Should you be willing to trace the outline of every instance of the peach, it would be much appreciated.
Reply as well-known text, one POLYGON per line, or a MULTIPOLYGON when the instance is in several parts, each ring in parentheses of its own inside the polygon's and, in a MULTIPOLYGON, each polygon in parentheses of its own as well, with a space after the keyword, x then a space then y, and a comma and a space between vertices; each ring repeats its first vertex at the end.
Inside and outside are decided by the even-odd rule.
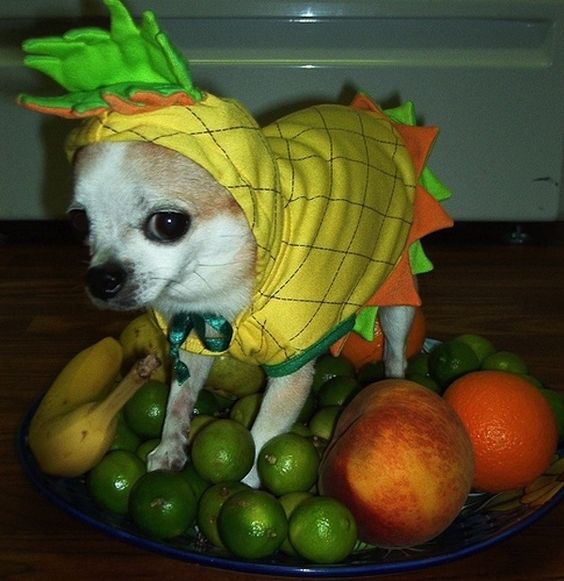
POLYGON ((367 543, 383 547, 407 547, 423 543, 435 537, 450 525, 460 511, 470 491, 474 469, 472 446, 465 428, 452 408, 439 396, 428 389, 408 380, 390 379, 377 382, 363 389, 344 410, 339 419, 332 439, 323 456, 320 468, 319 489, 321 494, 337 498, 349 508, 356 518, 360 539, 367 543))

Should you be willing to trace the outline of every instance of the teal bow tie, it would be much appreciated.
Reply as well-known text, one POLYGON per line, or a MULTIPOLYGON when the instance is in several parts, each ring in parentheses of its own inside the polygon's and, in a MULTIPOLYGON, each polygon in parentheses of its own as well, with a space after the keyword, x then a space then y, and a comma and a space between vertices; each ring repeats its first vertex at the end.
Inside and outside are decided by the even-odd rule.
POLYGON ((173 316, 169 328, 168 339, 170 347, 170 354, 175 372, 176 378, 179 383, 184 383, 190 376, 188 368, 180 359, 179 352, 182 345, 186 340, 190 332, 194 330, 206 349, 215 352, 221 352, 226 350, 230 344, 233 332, 231 325, 226 319, 220 316, 211 314, 198 314, 185 312, 181 312, 173 316), (218 333, 218 336, 210 337, 206 337, 206 325, 208 325, 218 333))

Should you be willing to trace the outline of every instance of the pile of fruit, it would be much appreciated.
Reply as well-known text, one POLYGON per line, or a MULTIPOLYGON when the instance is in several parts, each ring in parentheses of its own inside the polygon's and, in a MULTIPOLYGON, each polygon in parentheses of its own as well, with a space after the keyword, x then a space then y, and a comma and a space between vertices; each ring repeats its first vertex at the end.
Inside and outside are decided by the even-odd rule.
POLYGON ((324 355, 318 360, 312 391, 292 431, 274 438, 259 451, 257 465, 262 487, 257 491, 240 482, 254 464, 255 448, 249 431, 260 405, 266 379, 261 369, 220 355, 197 402, 189 437, 189 461, 181 472, 146 471, 146 457, 158 444, 165 414, 169 376, 166 342, 145 315, 131 322, 118 340, 107 338, 78 354, 63 370, 42 401, 30 424, 29 446, 41 469, 50 475, 85 478, 89 493, 100 507, 131 520, 146 536, 166 540, 195 531, 207 543, 243 559, 261 559, 280 552, 315 563, 341 563, 360 542, 383 547, 408 547, 431 540, 447 528, 458 515, 470 491, 497 492, 523 487, 538 478, 549 464, 564 433, 564 394, 544 388, 529 372, 520 356, 496 349, 486 338, 465 334, 421 353, 425 322, 419 312, 410 337, 410 355, 405 379, 385 379, 375 344, 344 345, 343 356, 324 355))

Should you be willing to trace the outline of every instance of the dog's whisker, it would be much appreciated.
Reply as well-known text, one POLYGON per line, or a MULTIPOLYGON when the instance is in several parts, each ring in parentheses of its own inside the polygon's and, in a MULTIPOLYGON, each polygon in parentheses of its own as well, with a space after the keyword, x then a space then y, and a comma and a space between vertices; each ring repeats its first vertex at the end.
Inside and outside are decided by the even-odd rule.
POLYGON ((201 262, 200 261, 199 266, 207 268, 220 268, 224 267, 238 264, 242 264, 246 262, 245 260, 229 260, 231 261, 212 263, 205 263, 201 262))

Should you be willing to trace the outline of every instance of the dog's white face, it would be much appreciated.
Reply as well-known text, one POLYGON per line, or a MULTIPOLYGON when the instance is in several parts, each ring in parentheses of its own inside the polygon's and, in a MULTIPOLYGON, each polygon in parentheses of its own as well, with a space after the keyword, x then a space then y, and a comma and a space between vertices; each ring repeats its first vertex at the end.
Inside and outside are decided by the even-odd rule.
POLYGON ((178 153, 155 145, 141 142, 102 142, 86 147, 78 153, 75 168, 75 195, 69 210, 70 221, 85 237, 92 253, 87 279, 88 292, 96 306, 118 310, 136 310, 152 306, 168 317, 181 310, 216 313, 231 319, 248 304, 254 280, 255 242, 242 211, 228 191, 218 184, 207 171, 178 153))

